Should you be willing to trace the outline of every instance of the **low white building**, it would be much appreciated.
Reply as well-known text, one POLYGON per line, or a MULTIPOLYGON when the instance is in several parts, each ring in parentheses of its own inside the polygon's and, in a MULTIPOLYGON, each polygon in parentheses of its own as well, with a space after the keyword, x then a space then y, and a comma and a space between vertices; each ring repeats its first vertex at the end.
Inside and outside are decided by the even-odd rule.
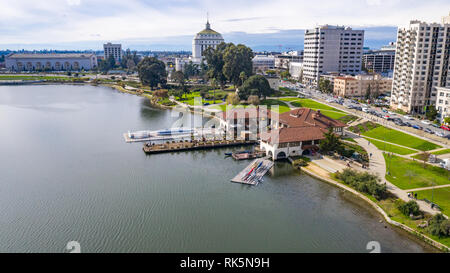
POLYGON ((47 54, 27 53, 12 53, 7 55, 5 59, 6 68, 11 71, 70 71, 91 70, 97 68, 97 58, 95 54, 89 53, 51 53, 47 54))
POLYGON ((440 87, 436 87, 437 95, 436 106, 436 110, 438 111, 440 118, 441 122, 443 122, 444 118, 450 116, 450 88, 440 87))
POLYGON ((261 150, 266 151, 266 154, 274 160, 286 158, 290 156, 300 156, 306 154, 310 154, 312 150, 317 150, 320 142, 324 138, 324 130, 319 127, 310 126, 308 127, 280 128, 261 134, 260 147, 261 150))
POLYGON ((257 55, 252 59, 253 67, 253 72, 255 73, 260 72, 264 72, 268 70, 272 70, 275 69, 275 56, 269 55, 270 56, 264 55, 257 55))
POLYGON ((290 62, 289 65, 289 72, 292 78, 296 79, 297 80, 301 80, 302 78, 303 66, 303 62, 290 62))

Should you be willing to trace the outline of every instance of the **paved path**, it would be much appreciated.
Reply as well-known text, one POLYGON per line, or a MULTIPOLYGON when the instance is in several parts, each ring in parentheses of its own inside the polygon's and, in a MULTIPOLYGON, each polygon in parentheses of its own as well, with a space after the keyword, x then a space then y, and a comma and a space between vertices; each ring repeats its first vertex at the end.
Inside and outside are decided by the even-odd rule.
MULTIPOLYGON (((386 170, 386 166, 384 158, 382 151, 377 148, 373 144, 369 144, 367 140, 363 138, 354 138, 360 146, 366 150, 368 154, 372 154, 369 165, 369 172, 376 174, 381 178, 381 182, 387 184, 387 189, 401 199, 406 202, 413 200, 408 197, 408 192, 399 188, 385 179, 386 170)), ((419 205, 420 209, 425 212, 429 213, 433 215, 440 212, 432 209, 431 209, 430 205, 424 201, 416 200, 419 205)))
POLYGON ((411 189, 405 190, 408 192, 429 190, 434 189, 450 187, 450 184, 446 184, 448 185, 442 185, 427 187, 411 189))

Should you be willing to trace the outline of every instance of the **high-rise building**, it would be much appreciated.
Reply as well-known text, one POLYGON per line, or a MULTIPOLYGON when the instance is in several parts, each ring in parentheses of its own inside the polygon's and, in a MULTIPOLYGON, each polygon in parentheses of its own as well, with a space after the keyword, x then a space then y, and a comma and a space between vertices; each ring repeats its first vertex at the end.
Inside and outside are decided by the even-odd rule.
POLYGON ((207 20, 206 27, 205 29, 196 34, 197 35, 193 38, 192 45, 192 55, 194 59, 200 59, 204 56, 203 52, 209 47, 216 48, 220 43, 224 42, 224 40, 221 34, 211 29, 210 25, 209 20, 207 20))
POLYGON ((380 49, 382 50, 371 50, 363 54, 363 63, 365 68, 370 71, 378 73, 387 73, 392 72, 394 68, 395 58, 395 44, 390 42, 389 46, 385 46, 380 49))
POLYGON ((450 49, 450 16, 442 18, 442 23, 427 23, 414 20, 410 22, 409 27, 405 28, 399 28, 397 37, 396 58, 394 67, 393 84, 390 104, 392 108, 414 113, 422 113, 426 111, 426 106, 435 104, 437 96, 436 87, 450 87, 449 61, 450 49))
POLYGON ((333 72, 356 75, 361 72, 361 61, 364 43, 364 30, 354 30, 348 27, 344 27, 325 25, 310 30, 306 30, 304 40, 304 50, 303 73, 304 81, 309 84, 317 85, 320 75, 326 73, 333 72))
POLYGON ((108 43, 103 45, 104 49, 104 57, 106 61, 109 57, 109 56, 113 56, 116 61, 116 62, 120 62, 122 58, 123 55, 122 48, 121 44, 116 44, 108 43))

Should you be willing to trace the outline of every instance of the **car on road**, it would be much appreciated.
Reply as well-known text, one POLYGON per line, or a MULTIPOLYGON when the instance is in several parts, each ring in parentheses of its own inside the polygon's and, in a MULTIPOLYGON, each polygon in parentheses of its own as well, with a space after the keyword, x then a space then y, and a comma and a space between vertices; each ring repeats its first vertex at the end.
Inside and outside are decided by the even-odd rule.
POLYGON ((428 125, 432 124, 427 120, 422 120, 421 123, 428 125))
POLYGON ((440 128, 444 130, 450 131, 450 127, 446 125, 442 125, 440 128))
POLYGON ((370 112, 369 111, 369 108, 364 107, 363 109, 362 107, 362 111, 366 113, 370 112))
POLYGON ((406 125, 404 126, 412 127, 413 125, 411 123, 407 122, 403 123, 406 125))
POLYGON ((425 128, 424 131, 428 133, 433 134, 434 132, 430 129, 429 128, 425 128))
POLYGON ((437 123, 432 123, 432 126, 436 128, 440 128, 440 125, 436 124, 437 123))
POLYGON ((414 118, 413 117, 409 115, 406 115, 403 117, 409 120, 414 120, 414 118))
POLYGON ((418 125, 414 124, 413 126, 412 124, 412 128, 419 130, 422 130, 422 127, 418 125))
POLYGON ((442 132, 440 132, 436 131, 435 134, 436 135, 440 137, 444 137, 446 135, 442 132))

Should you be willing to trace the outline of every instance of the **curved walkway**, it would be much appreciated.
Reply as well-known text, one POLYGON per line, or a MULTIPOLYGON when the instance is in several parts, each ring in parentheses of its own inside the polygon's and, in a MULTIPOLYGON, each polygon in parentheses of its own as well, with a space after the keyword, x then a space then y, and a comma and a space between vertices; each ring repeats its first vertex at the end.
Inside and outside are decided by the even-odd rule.
MULTIPOLYGON (((381 178, 381 181, 387 185, 387 189, 394 194, 399 198, 406 202, 413 200, 408 197, 408 191, 399 188, 390 182, 385 179, 386 171, 386 165, 384 157, 382 151, 365 139, 360 137, 354 138, 360 146, 366 150, 368 154, 372 154, 369 165, 369 172, 376 174, 381 178)), ((432 209, 431 209, 430 205, 424 201, 420 200, 415 200, 418 204, 421 210, 430 214, 434 215, 440 212, 432 209)))

